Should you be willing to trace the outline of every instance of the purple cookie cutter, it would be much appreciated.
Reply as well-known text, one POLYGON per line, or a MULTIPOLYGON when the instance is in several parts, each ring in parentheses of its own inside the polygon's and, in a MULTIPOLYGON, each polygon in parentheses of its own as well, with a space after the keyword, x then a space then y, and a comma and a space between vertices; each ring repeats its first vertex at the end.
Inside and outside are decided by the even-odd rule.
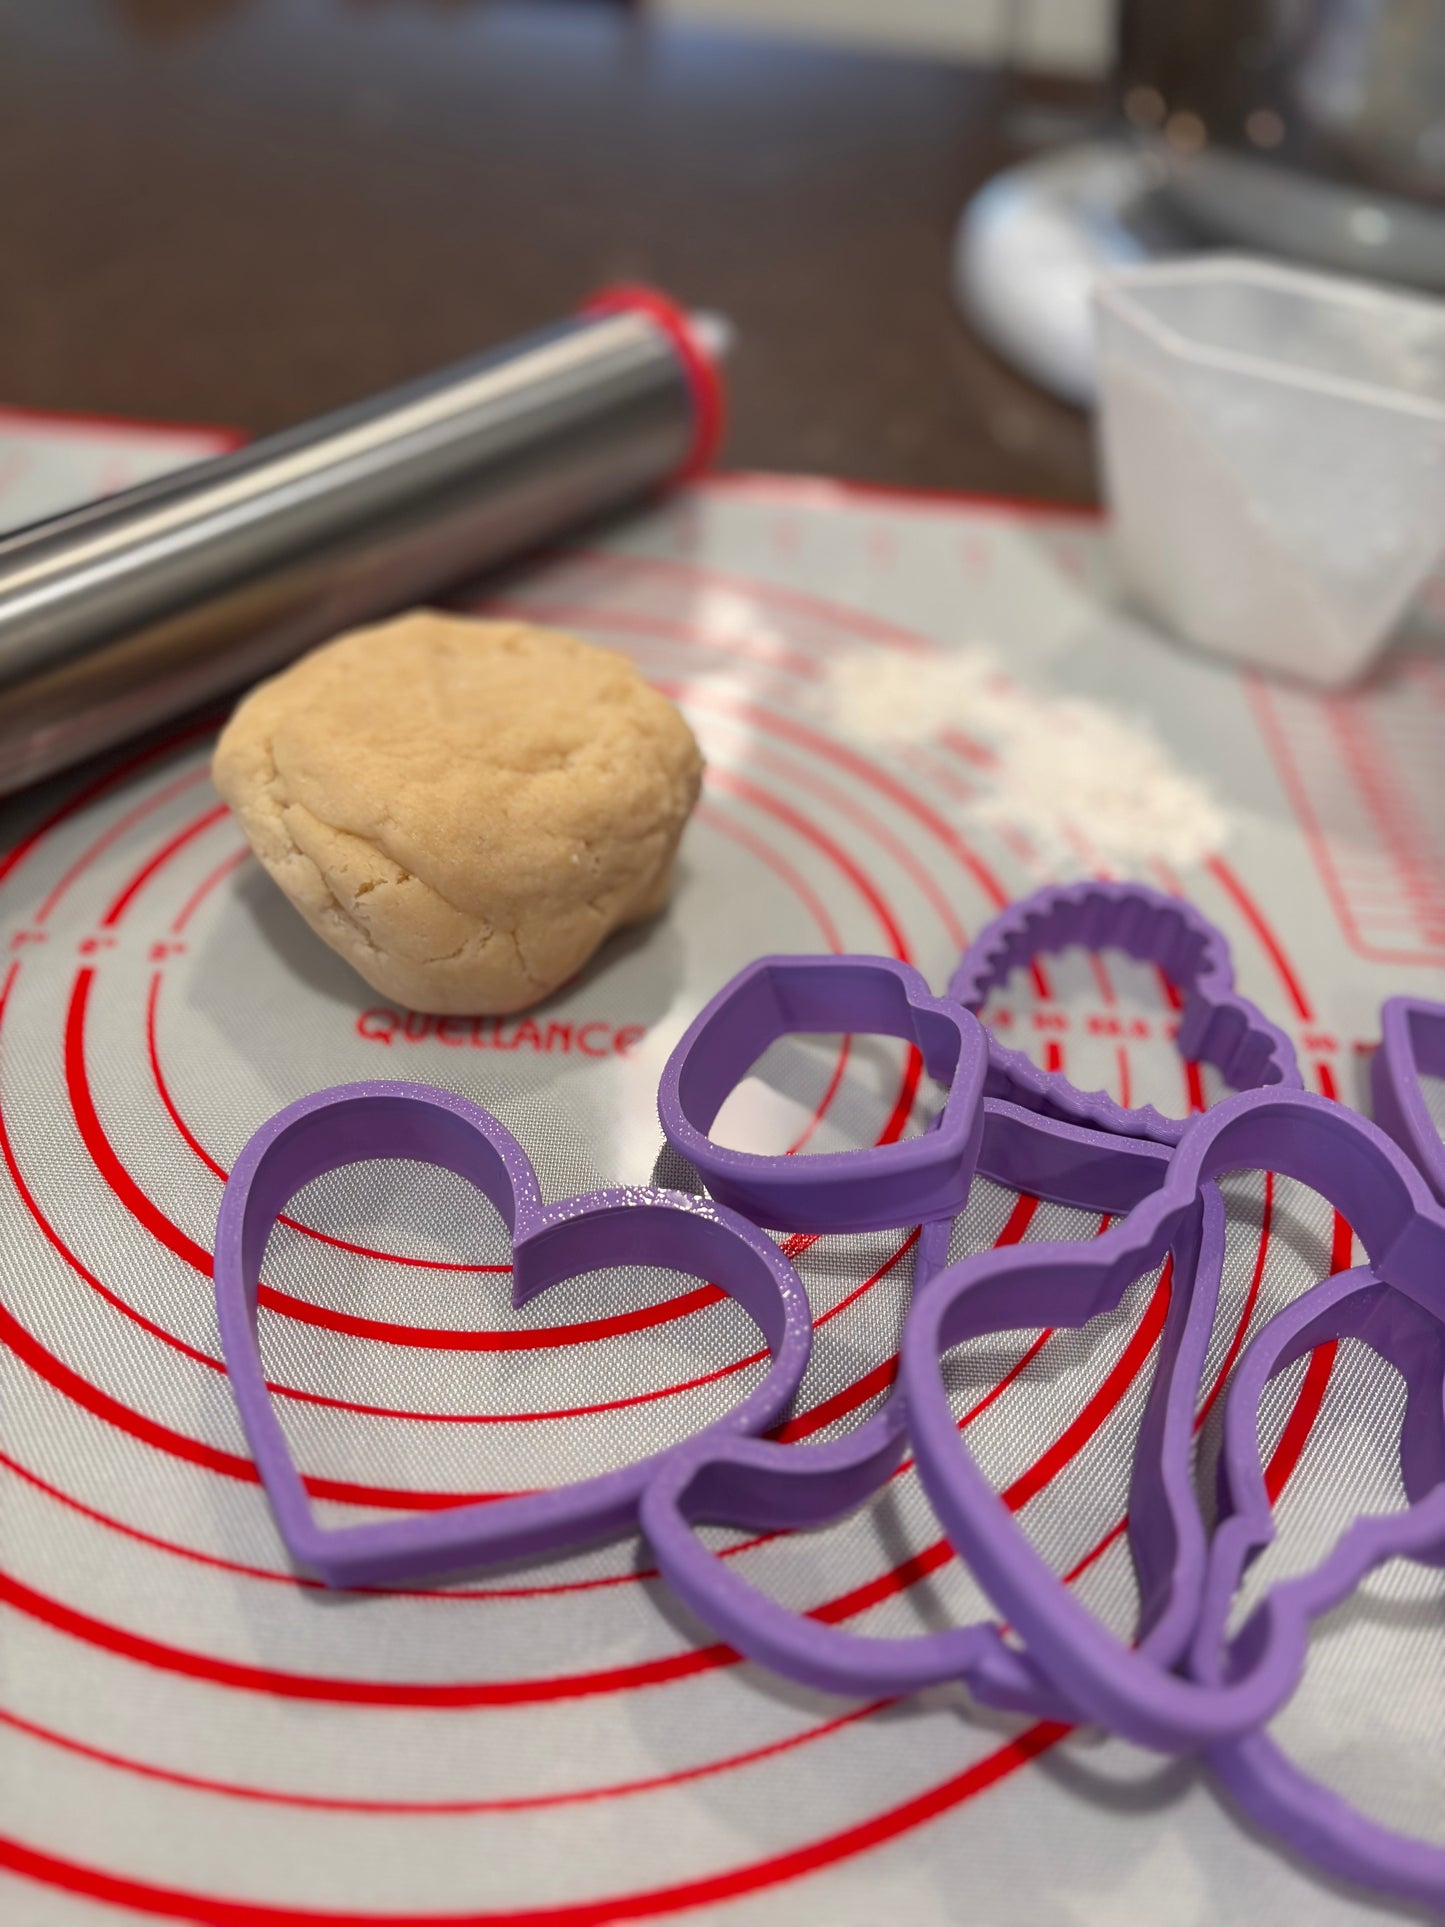
POLYGON ((1445 1004, 1405 997, 1387 999, 1381 1010, 1381 1043, 1371 1063, 1372 1108, 1377 1123, 1412 1157, 1440 1199, 1445 1202, 1445 1143, 1432 1117, 1421 1084, 1421 1075, 1445 1077, 1445 1004))
POLYGON ((488 1112, 449 1092, 412 1084, 380 1082, 342 1086, 311 1095, 285 1108, 257 1131, 236 1161, 223 1197, 217 1225, 214 1276, 222 1347, 243 1426, 283 1537, 292 1555, 332 1586, 395 1582, 491 1561, 547 1552, 631 1528, 645 1484, 676 1446, 607 1473, 552 1490, 469 1503, 412 1517, 331 1529, 318 1525, 266 1386, 258 1343, 255 1300, 265 1247, 275 1220, 298 1190, 323 1173, 360 1160, 399 1157, 434 1164, 466 1179, 500 1211, 513 1236, 513 1304, 519 1307, 566 1277, 605 1267, 638 1263, 673 1267, 711 1280, 737 1300, 761 1329, 773 1359, 759 1385, 699 1438, 760 1430, 782 1416, 803 1376, 811 1349, 811 1318, 805 1291, 791 1264, 768 1235, 724 1208, 687 1193, 638 1188, 602 1191, 549 1204, 542 1201, 532 1165, 517 1141, 488 1112))
MULTIPOLYGON (((1408 1506, 1400 1511, 1356 1517, 1319 1567, 1281 1583, 1269 1596, 1276 1616, 1285 1614, 1305 1628, 1347 1596, 1368 1572, 1396 1556, 1445 1566, 1445 1327, 1439 1316, 1363 1267, 1337 1274, 1299 1297, 1265 1327, 1242 1358, 1227 1401, 1219 1480, 1226 1515, 1213 1540, 1191 1664, 1196 1677, 1214 1685, 1261 1663, 1267 1622, 1256 1612, 1232 1642, 1225 1638, 1231 1604, 1248 1563, 1275 1537, 1273 1514, 1258 1451, 1257 1413, 1269 1380, 1324 1341, 1349 1337, 1364 1343, 1399 1370, 1408 1388, 1399 1459, 1408 1506)), ((1255 1820, 1328 1872, 1436 1909, 1445 1908, 1445 1847, 1403 1835, 1370 1818, 1299 1767, 1263 1729, 1208 1749, 1207 1760, 1236 1802, 1255 1820)))
MULTIPOLYGON (((1115 947, 1139 961, 1158 965, 1184 996, 1177 1043, 1184 1059, 1212 1063, 1236 1091, 1264 1087, 1298 1088, 1302 1083, 1289 1037, 1235 990, 1232 961, 1226 937, 1190 904, 1139 883, 1093 880, 1047 887, 1011 905, 984 928, 964 952, 948 986, 948 996, 975 1013, 1012 972, 1040 956, 1077 945, 1093 951, 1115 947)), ((1102 1091, 1082 1092, 1061 1074, 1040 1069, 1023 1051, 1006 1048, 990 1033, 986 1093, 1090 1128, 1176 1144, 1190 1120, 1166 1117, 1152 1106, 1125 1108, 1102 1091)))
POLYGON ((1286 1590, 1267 1597, 1233 1645, 1241 1670, 1208 1684, 1170 1676, 1127 1652, 1062 1585, 1009 1514, 954 1425, 941 1372, 942 1355, 962 1340, 1047 1321, 1058 1301, 1061 1273, 1071 1273, 1078 1306, 1100 1311, 1116 1304, 1128 1284, 1160 1262, 1198 1208, 1203 1187, 1230 1169, 1263 1167, 1292 1176, 1324 1194, 1351 1224, 1381 1278, 1435 1315, 1445 1310, 1445 1211, 1430 1195, 1416 1168, 1379 1129, 1336 1103, 1301 1091, 1256 1090, 1233 1096, 1193 1122, 1174 1154, 1163 1186, 1120 1224, 1088 1244, 1018 1246, 965 1259, 944 1272, 914 1302, 905 1325, 899 1381, 907 1400, 910 1436, 921 1478, 945 1530, 995 1604, 1022 1637, 1032 1660, 1089 1720, 1140 1744, 1170 1752, 1236 1738, 1268 1720, 1292 1692, 1304 1667, 1308 1641, 1307 1619, 1286 1590))
MULTIPOLYGON (((900 1694, 948 1679, 963 1679, 982 1700, 1044 1717, 1079 1718, 1063 1684, 1050 1680, 989 1621, 906 1638, 873 1638, 796 1613, 758 1590, 703 1545, 691 1527, 705 1521, 761 1530, 819 1526, 860 1504, 890 1477, 908 1445, 905 1397, 896 1389, 882 1408, 845 1438, 816 1447, 787 1446, 757 1439, 698 1442, 675 1457, 651 1484, 641 1507, 642 1526, 667 1582, 707 1624, 749 1656, 810 1687, 849 1694, 900 1694)), ((1195 1397, 1212 1328, 1224 1251, 1224 1211, 1216 1187, 1207 1185, 1200 1208, 1180 1221, 1174 1254, 1177 1277, 1142 1426, 1130 1507, 1130 1532, 1141 1596, 1139 1656, 1123 1656, 1142 1666, 1167 1667, 1182 1659, 1194 1628, 1207 1542, 1189 1474, 1195 1397)), ((987 1101, 979 1170, 1014 1189, 1112 1213, 1128 1212, 1165 1181, 1170 1155, 1163 1147, 1092 1132, 994 1100, 987 1101)), ((1065 1272, 1043 1323, 1075 1323, 1071 1280, 1065 1272)), ((935 1265, 920 1247, 914 1297, 928 1297, 935 1265)), ((925 1228, 940 1234, 945 1257, 950 1223, 925 1228)))
POLYGON ((966 1203, 982 1127, 981 1099, 986 1059, 986 1037, 976 1019, 950 1000, 935 998, 917 970, 891 958, 852 956, 774 956, 759 959, 739 973, 700 1012, 671 1053, 660 1080, 657 1111, 668 1143, 697 1170, 712 1196, 761 1225, 785 1231, 852 1233, 885 1229, 958 1214, 966 1203), (903 1038, 918 1047, 929 1075, 949 1088, 933 1129, 913 1138, 870 1148, 800 1157, 760 1155, 721 1147, 707 1135, 724 1101, 770 1044, 797 1032, 874 1033, 903 1038))

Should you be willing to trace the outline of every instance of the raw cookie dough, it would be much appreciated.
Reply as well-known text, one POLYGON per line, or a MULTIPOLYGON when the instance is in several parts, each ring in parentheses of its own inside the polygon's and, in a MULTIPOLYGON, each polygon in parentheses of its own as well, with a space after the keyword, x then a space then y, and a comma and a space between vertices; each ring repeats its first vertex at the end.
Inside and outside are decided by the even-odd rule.
POLYGON ((264 866, 314 930, 387 999, 426 1013, 505 1014, 533 1004, 573 975, 613 930, 651 915, 665 902, 675 850, 700 788, 702 757, 685 721, 624 657, 548 629, 420 611, 333 640, 249 693, 217 742, 212 773, 264 866))

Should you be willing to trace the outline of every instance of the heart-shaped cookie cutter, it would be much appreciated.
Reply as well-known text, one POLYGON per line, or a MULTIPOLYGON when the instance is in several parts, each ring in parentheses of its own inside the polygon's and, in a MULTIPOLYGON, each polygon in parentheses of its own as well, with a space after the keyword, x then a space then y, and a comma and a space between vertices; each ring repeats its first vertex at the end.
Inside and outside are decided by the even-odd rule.
POLYGON ((1093 1722, 1134 1742, 1166 1751, 1186 1750, 1237 1737, 1271 1718, 1298 1682, 1307 1655, 1308 1623, 1288 1593, 1268 1596, 1243 1628, 1232 1650, 1251 1663, 1212 1684, 1172 1677, 1126 1649, 1068 1591, 1023 1534, 971 1454, 953 1419, 940 1365, 948 1349, 965 1340, 1045 1322, 1058 1300, 1061 1273, 1071 1273, 1082 1316, 1113 1307, 1131 1282, 1160 1263, 1199 1206, 1204 1186, 1234 1168, 1266 1168, 1297 1179, 1324 1194, 1355 1229, 1378 1276, 1434 1314, 1445 1310, 1445 1214, 1408 1158, 1375 1126, 1334 1102, 1302 1091, 1262 1089, 1235 1095, 1193 1121, 1173 1156, 1163 1184, 1122 1222, 1088 1244, 1023 1245, 967 1257, 941 1274, 912 1304, 904 1328, 899 1381, 907 1401, 909 1431, 921 1479, 944 1529, 1000 1612, 1021 1635, 1034 1664, 1093 1722))
POLYGON ((1421 1083, 1421 1075, 1445 1078, 1445 1004, 1404 996, 1388 999, 1381 1009, 1381 1043, 1371 1062, 1372 1107, 1376 1122, 1411 1156, 1430 1183, 1437 1197, 1445 1202, 1445 1143, 1430 1111, 1421 1083))
POLYGON ((214 1276, 222 1347, 242 1423, 284 1541, 293 1556, 331 1586, 390 1583, 492 1561, 542 1553, 630 1529, 644 1486, 675 1445, 629 1465, 562 1487, 340 1528, 319 1525, 269 1395, 260 1356, 256 1306, 260 1270, 270 1230, 295 1193, 318 1176, 363 1159, 402 1158, 433 1164, 467 1180, 499 1210, 513 1237, 513 1305, 520 1306, 567 1277, 613 1265, 664 1265, 708 1278, 737 1300, 759 1327, 773 1357, 762 1379, 732 1410, 696 1437, 760 1431, 784 1413, 808 1365, 812 1327, 806 1293, 791 1263, 768 1235, 724 1207, 691 1194, 639 1187, 600 1191, 550 1204, 542 1201, 531 1162, 513 1136, 488 1112, 453 1093, 418 1085, 382 1082, 339 1086, 293 1102, 258 1130, 237 1159, 223 1196, 217 1225, 214 1276))
MULTIPOLYGON (((1211 1063, 1235 1091, 1265 1087, 1298 1088, 1301 1083, 1293 1046, 1284 1032, 1236 990, 1228 939, 1189 903, 1136 882, 1088 881, 1046 887, 1004 909, 966 948, 950 980, 947 995, 976 1014, 1013 971, 1043 956, 1077 945, 1092 951, 1115 947, 1136 960, 1157 965, 1183 996, 1177 1043, 1183 1058, 1211 1063)), ((990 1032, 987 1093, 1091 1128, 1176 1144, 1190 1120, 1167 1117, 1151 1105, 1127 1109, 1103 1091, 1083 1092, 1061 1073, 1040 1068, 1023 1051, 1007 1048, 990 1032)))
MULTIPOLYGON (((641 1508, 642 1526, 668 1584, 713 1630, 751 1657, 812 1688, 851 1694, 899 1694, 958 1678, 989 1703, 1054 1719, 1079 1717, 1066 1693, 989 1621, 903 1638, 869 1637, 794 1611, 760 1591, 705 1546, 692 1528, 704 1522, 764 1531, 818 1527, 861 1504, 892 1476, 908 1445, 905 1397, 896 1388, 881 1409, 843 1439, 808 1447, 754 1439, 699 1441, 672 1459, 649 1486, 641 1508)), ((1129 1525, 1141 1597, 1139 1664, 1166 1668, 1182 1658, 1194 1628, 1205 1557, 1205 1533, 1189 1476, 1195 1395, 1212 1329, 1224 1251, 1224 1210, 1215 1186, 1207 1185, 1199 1210, 1180 1225, 1173 1255, 1176 1275, 1135 1461, 1129 1525)), ((1013 1189, 1110 1214, 1127 1212, 1163 1183, 1170 1161, 1165 1147, 1093 1132, 995 1100, 987 1101, 978 1170, 1013 1189)), ((925 1296, 946 1253, 951 1220, 926 1227, 917 1262, 914 1297, 925 1296)), ((1046 1323, 1073 1323, 1070 1283, 1065 1276, 1046 1323)))
POLYGON ((784 1231, 855 1233, 887 1229, 955 1215, 964 1209, 982 1128, 981 1101, 987 1050, 982 1026, 952 1000, 935 998, 917 970, 892 958, 841 956, 764 956, 741 971, 700 1011, 667 1060, 658 1092, 658 1114, 669 1145, 695 1168, 713 1197, 761 1225, 784 1231), (933 1129, 912 1138, 867 1148, 796 1157, 763 1155, 721 1147, 708 1134, 725 1100, 767 1048, 786 1035, 802 1033, 881 1033, 916 1045, 928 1074, 948 1089, 933 1129))
MULTIPOLYGON (((1445 1566, 1445 1325, 1438 1314, 1384 1282, 1371 1267, 1336 1274, 1300 1296, 1267 1324, 1241 1359, 1227 1400, 1219 1472, 1224 1517, 1213 1539, 1190 1667, 1198 1679, 1217 1685, 1233 1673, 1280 1661, 1263 1650, 1267 1622, 1254 1613, 1234 1641, 1225 1638, 1230 1609, 1247 1566, 1275 1536, 1274 1515, 1258 1450, 1258 1411, 1267 1383, 1321 1343, 1348 1337, 1361 1341, 1399 1370, 1408 1390, 1399 1454, 1407 1508, 1355 1518, 1320 1565, 1274 1588, 1275 1613, 1286 1613, 1305 1628, 1346 1598, 1371 1570, 1396 1557, 1445 1566)), ((1260 1730, 1209 1749, 1208 1761, 1237 1803, 1257 1822, 1329 1872, 1437 1909, 1445 1906, 1445 1846, 1406 1836, 1372 1819, 1295 1763, 1268 1731, 1260 1730)))

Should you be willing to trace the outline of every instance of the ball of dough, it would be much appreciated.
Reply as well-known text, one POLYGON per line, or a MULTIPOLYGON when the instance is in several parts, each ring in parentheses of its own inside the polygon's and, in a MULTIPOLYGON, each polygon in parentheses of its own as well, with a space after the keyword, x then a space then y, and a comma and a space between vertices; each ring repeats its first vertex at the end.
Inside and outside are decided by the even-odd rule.
POLYGON ((613 930, 651 915, 666 899, 674 853, 701 786, 702 758, 686 722, 625 658, 560 632, 421 610, 331 641, 249 693, 217 742, 212 774, 264 866, 314 930, 386 998, 423 1012, 504 1015, 537 1002, 573 975, 613 930))

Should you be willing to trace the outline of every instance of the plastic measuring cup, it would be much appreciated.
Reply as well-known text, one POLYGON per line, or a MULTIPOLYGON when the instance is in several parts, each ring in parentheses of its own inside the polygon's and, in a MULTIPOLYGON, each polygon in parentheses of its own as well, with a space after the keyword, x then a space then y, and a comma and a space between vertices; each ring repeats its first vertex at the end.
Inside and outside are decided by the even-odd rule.
POLYGON ((1133 592, 1152 617, 1199 646, 1269 670, 1337 687, 1366 670, 1445 547, 1445 303, 1242 257, 1219 255, 1119 270, 1100 279, 1095 292, 1102 456, 1122 564, 1133 592))

